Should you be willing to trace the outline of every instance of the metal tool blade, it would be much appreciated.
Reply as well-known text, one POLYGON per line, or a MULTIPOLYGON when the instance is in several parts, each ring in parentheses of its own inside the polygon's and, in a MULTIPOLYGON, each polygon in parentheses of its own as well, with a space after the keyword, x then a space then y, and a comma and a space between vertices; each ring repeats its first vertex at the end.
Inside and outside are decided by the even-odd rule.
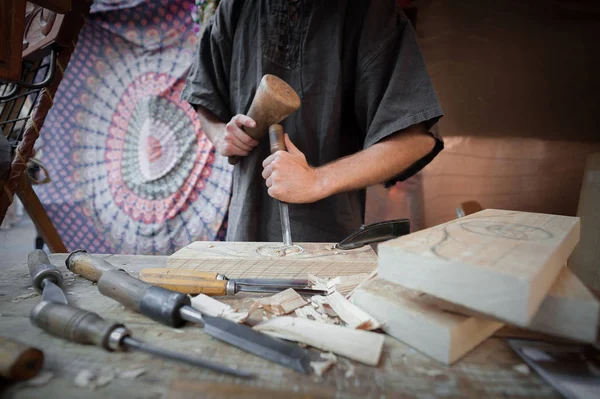
POLYGON ((335 247, 342 250, 349 250, 359 248, 366 245, 385 241, 405 235, 410 233, 410 221, 407 219, 397 219, 365 225, 362 226, 356 231, 338 243, 335 247))
POLYGON ((292 246, 291 227, 290 223, 289 216, 288 204, 280 201, 279 204, 280 215, 282 232, 283 236, 283 243, 287 246, 292 246))
POLYGON ((263 286, 250 284, 249 285, 243 284, 239 284, 236 291, 239 292, 267 293, 277 293, 289 288, 293 288, 298 294, 303 295, 326 295, 329 293, 327 291, 307 288, 303 288, 283 286, 267 285, 263 286))
POLYGON ((311 359, 308 351, 290 343, 277 339, 256 331, 249 327, 241 325, 226 319, 201 314, 197 311, 188 306, 181 307, 181 317, 186 320, 203 325, 206 333, 216 338, 262 358, 269 360, 302 373, 310 374, 310 363, 311 359))
POLYGON ((244 285, 261 285, 259 286, 269 285, 281 287, 286 287, 290 288, 297 287, 306 287, 310 285, 310 282, 306 279, 278 279, 256 278, 241 278, 239 279, 233 279, 236 283, 244 285))
POLYGON ((126 347, 148 353, 165 358, 195 366, 243 378, 249 378, 254 377, 252 373, 242 370, 237 370, 220 364, 205 360, 197 359, 180 353, 174 352, 150 345, 131 337, 125 337, 122 342, 126 347))
POLYGON ((42 295, 42 300, 47 302, 58 303, 68 305, 68 301, 66 296, 62 290, 48 278, 47 278, 42 281, 43 288, 42 295))

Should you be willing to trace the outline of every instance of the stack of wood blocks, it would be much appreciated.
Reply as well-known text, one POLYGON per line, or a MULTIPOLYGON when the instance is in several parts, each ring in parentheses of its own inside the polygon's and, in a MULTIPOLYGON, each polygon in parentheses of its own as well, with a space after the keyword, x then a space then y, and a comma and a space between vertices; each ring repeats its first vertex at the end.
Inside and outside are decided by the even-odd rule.
POLYGON ((450 222, 379 244, 378 276, 362 284, 352 293, 350 300, 382 323, 382 329, 391 336, 410 345, 425 354, 446 364, 452 364, 506 324, 559 337, 587 343, 596 342, 600 304, 595 297, 567 267, 567 261, 579 241, 580 218, 552 215, 488 209, 450 222))

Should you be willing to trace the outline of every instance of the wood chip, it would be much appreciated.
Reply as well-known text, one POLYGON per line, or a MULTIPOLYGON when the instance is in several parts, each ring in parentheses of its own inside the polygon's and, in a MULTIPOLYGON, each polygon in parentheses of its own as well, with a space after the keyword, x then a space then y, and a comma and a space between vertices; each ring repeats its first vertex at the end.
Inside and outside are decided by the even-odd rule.
POLYGON ((262 308, 273 314, 278 316, 288 314, 298 308, 306 305, 307 303, 294 289, 290 288, 269 297, 259 299, 252 305, 251 310, 258 308, 262 308))
POLYGON ((344 373, 345 378, 350 378, 354 376, 355 374, 355 368, 353 364, 349 361, 345 359, 343 359, 346 366, 346 370, 345 375, 344 373))
POLYGON ((140 376, 146 373, 146 369, 142 368, 138 368, 140 369, 135 369, 123 371, 118 374, 118 377, 122 379, 135 379, 140 376))
POLYGON ((338 315, 333 310, 324 296, 316 295, 310 298, 312 304, 314 304, 315 309, 319 312, 323 314, 325 314, 331 317, 337 317, 338 315))
POLYGON ((418 366, 414 367, 414 370, 419 373, 434 377, 437 376, 442 375, 445 373, 443 371, 439 370, 431 369, 418 366))
POLYGON ((249 312, 239 312, 227 304, 221 302, 204 294, 200 294, 192 298, 191 301, 192 307, 207 315, 215 317, 221 317, 238 323, 242 323, 249 317, 249 312))
POLYGON ((54 377, 54 373, 52 372, 47 371, 43 371, 35 377, 26 381, 26 385, 29 386, 42 386, 46 384, 54 377))
POLYGON ((331 324, 294 317, 284 316, 270 319, 252 327, 256 330, 291 341, 301 342, 319 349, 335 353, 371 366, 375 366, 379 363, 384 341, 384 335, 362 330, 358 330, 331 324))
POLYGON ((512 367, 512 369, 521 374, 525 375, 529 375, 531 371, 527 364, 520 364, 512 367))
POLYGON ((333 353, 329 352, 330 353, 321 353, 321 357, 325 361, 314 361, 309 363, 310 367, 314 370, 315 374, 320 377, 327 371, 337 363, 337 357, 333 353))
POLYGON ((310 320, 314 320, 326 323, 332 324, 336 324, 336 319, 330 318, 327 314, 321 313, 316 310, 311 305, 307 305, 302 307, 295 310, 295 314, 297 317, 306 319, 310 320))
POLYGON ((33 298, 38 296, 40 295, 36 292, 33 292, 29 293, 12 298, 11 302, 17 302, 28 299, 33 298))
POLYGON ((346 299, 343 295, 338 292, 334 292, 326 297, 326 299, 333 310, 350 328, 369 330, 373 330, 381 327, 381 323, 377 322, 376 320, 364 311, 346 299))
POLYGON ((95 379, 95 375, 92 371, 85 369, 79 371, 74 380, 74 384, 79 387, 84 388, 89 387, 94 379, 95 379))

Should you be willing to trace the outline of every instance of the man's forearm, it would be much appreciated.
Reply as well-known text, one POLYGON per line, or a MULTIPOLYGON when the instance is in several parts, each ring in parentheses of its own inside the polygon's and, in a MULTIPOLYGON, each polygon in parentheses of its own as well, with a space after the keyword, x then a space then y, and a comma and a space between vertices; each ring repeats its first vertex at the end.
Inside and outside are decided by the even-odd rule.
POLYGON ((318 168, 316 168, 318 189, 321 193, 319 197, 324 198, 337 193, 360 189, 386 181, 396 176, 432 151, 435 145, 435 139, 425 129, 422 125, 414 125, 407 129, 377 143, 367 149, 318 168))
POLYGON ((225 123, 216 116, 211 112, 202 106, 198 105, 196 108, 199 119, 203 130, 208 139, 209 139, 214 146, 222 133, 225 127, 225 123))

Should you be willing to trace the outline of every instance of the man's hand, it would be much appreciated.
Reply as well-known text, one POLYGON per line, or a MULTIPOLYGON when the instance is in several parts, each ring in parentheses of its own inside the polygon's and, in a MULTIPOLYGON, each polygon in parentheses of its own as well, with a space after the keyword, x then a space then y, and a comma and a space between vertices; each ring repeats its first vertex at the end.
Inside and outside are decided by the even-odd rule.
POLYGON ((325 188, 318 169, 309 166, 303 153, 292 143, 287 134, 285 134, 285 143, 288 151, 278 151, 265 159, 263 163, 263 171, 262 175, 265 179, 268 192, 270 196, 284 202, 295 203, 311 203, 326 197, 329 194, 325 192, 325 188))
POLYGON ((233 117, 225 126, 220 134, 215 137, 214 144, 217 151, 224 156, 246 156, 258 145, 258 141, 246 134, 242 129, 242 127, 255 127, 256 123, 254 120, 247 116, 239 114, 233 117))

